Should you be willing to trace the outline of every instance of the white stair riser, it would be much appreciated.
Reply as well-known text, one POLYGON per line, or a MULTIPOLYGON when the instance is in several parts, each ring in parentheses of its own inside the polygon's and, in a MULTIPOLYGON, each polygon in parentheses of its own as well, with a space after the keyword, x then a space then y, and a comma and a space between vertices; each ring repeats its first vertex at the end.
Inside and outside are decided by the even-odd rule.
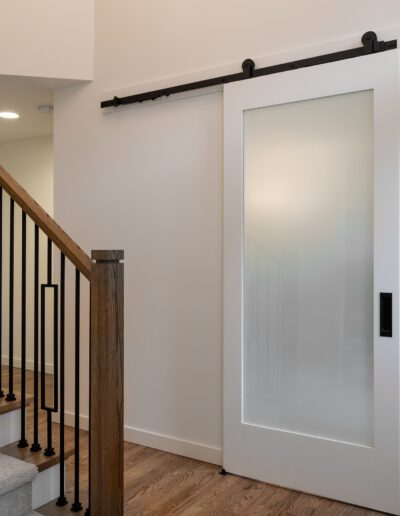
POLYGON ((0 415, 0 447, 5 446, 20 439, 20 429, 21 413, 20 409, 3 414, 0 415))
POLYGON ((34 510, 59 497, 60 491, 60 466, 58 464, 40 473, 32 483, 32 507, 34 510))
POLYGON ((0 496, 0 514, 3 516, 19 516, 27 514, 31 509, 30 499, 31 497, 31 486, 29 482, 0 496))

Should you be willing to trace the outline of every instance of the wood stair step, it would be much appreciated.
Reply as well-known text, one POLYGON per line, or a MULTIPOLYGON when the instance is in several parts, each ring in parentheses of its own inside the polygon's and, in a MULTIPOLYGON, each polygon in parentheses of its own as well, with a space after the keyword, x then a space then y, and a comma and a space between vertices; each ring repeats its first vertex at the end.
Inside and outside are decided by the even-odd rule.
MULTIPOLYGON (((60 460, 60 456, 59 452, 52 456, 48 457, 44 455, 43 450, 36 452, 30 451, 30 446, 23 448, 18 448, 18 441, 5 446, 0 448, 0 453, 4 454, 29 463, 36 465, 38 469, 39 473, 57 464, 59 464, 60 460)), ((74 452, 73 448, 65 451, 65 459, 69 458, 74 452)))
MULTIPOLYGON (((21 408, 21 404, 20 393, 15 393, 17 398, 15 401, 6 401, 5 397, 0 398, 0 415, 3 414, 11 412, 17 410, 21 408)), ((31 396, 27 396, 26 401, 26 406, 29 406, 33 398, 31 396)))
MULTIPOLYGON (((74 498, 72 492, 67 491, 66 495, 68 502, 65 506, 60 507, 56 505, 57 498, 36 510, 43 516, 48 516, 67 515, 71 516, 71 504, 74 498)), ((84 516, 86 509, 88 506, 88 497, 86 492, 82 492, 84 493, 80 493, 80 500, 84 509, 78 513, 84 516)))

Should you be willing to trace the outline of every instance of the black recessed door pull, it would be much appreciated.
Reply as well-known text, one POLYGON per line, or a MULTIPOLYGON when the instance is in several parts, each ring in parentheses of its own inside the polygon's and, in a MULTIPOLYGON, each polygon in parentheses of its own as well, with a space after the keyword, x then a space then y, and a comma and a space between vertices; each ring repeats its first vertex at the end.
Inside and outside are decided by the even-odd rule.
POLYGON ((392 337, 392 293, 380 293, 380 337, 392 337))

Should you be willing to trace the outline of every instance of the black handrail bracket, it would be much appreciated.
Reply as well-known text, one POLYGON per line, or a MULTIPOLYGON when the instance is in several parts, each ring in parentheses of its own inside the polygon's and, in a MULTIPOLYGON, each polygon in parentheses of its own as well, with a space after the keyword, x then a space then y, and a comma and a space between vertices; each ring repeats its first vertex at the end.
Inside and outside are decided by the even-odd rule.
POLYGON ((257 69, 253 60, 249 59, 244 60, 242 64, 242 71, 237 73, 188 83, 132 95, 121 97, 115 96, 109 100, 101 101, 101 108, 116 108, 124 105, 143 102, 169 96, 174 94, 206 88, 210 87, 273 74, 347 59, 354 58, 390 50, 397 48, 397 40, 392 40, 387 42, 378 40, 376 33, 372 31, 368 31, 361 38, 362 46, 355 48, 285 63, 270 66, 257 69))

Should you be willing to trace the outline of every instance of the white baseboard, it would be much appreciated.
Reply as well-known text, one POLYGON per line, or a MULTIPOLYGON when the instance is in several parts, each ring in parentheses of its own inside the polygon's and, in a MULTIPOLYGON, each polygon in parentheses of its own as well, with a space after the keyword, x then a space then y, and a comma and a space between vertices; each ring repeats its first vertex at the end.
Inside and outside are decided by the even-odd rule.
MULTIPOLYGON (((52 363, 46 363, 46 374, 53 374, 54 370, 53 365, 52 363)), ((32 371, 34 370, 34 361, 32 360, 26 360, 26 369, 32 371)), ((17 357, 14 357, 13 361, 15 369, 16 368, 21 368, 21 358, 17 357)), ((2 365, 7 366, 9 365, 9 357, 7 356, 2 355, 2 365)), ((39 362, 39 373, 41 369, 39 362)))
MULTIPOLYGON (((218 465, 222 465, 222 449, 220 448, 186 440, 133 427, 124 426, 124 440, 129 442, 164 451, 218 465)), ((89 427, 89 418, 85 415, 80 415, 80 428, 87 431, 89 427)), ((74 414, 70 412, 65 412, 65 424, 69 426, 74 426, 74 414)), ((53 421, 58 421, 60 414, 56 414, 53 421)))
MULTIPOLYGON (((124 426, 124 439, 129 442, 149 447, 218 465, 222 465, 222 449, 220 448, 174 437, 169 435, 161 434, 146 430, 128 426, 124 426)), ((65 425, 74 427, 75 417, 73 413, 65 411, 65 425)), ((80 415, 80 428, 87 431, 89 428, 89 419, 87 415, 80 415)), ((26 360, 26 369, 34 371, 34 362, 31 360, 26 360)), ((14 356, 14 365, 17 369, 21 367, 21 359, 14 356)), ((53 364, 46 363, 46 373, 53 374, 53 364)), ((8 365, 8 356, 2 356, 2 361, 3 365, 8 365)), ((53 415, 53 422, 59 422, 59 413, 53 415)))
POLYGON ((146 430, 125 426, 124 429, 124 439, 127 441, 149 447, 195 459, 214 464, 222 465, 222 450, 221 448, 177 438, 169 435, 159 434, 146 430))

